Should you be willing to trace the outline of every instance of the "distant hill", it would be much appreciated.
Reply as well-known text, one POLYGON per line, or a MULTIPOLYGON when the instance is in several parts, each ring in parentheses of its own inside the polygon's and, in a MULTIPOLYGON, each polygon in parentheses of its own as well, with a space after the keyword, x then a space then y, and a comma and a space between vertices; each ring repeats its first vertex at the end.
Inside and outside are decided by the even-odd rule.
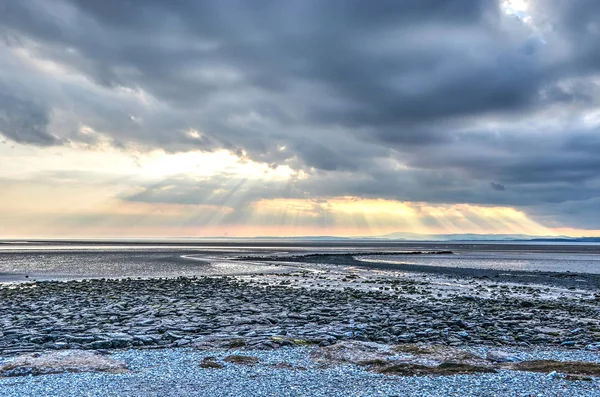
POLYGON ((580 237, 558 236, 541 236, 522 234, 434 234, 421 234, 397 232, 375 237, 379 239, 387 239, 413 241, 513 241, 550 242, 582 242, 595 243, 600 242, 600 237, 580 237))
POLYGON ((379 236, 377 238, 398 240, 423 241, 527 241, 543 239, 570 239, 566 236, 537 236, 522 234, 475 234, 471 233, 465 234, 422 234, 398 232, 379 236))
POLYGON ((600 237, 563 237, 559 238, 536 238, 531 241, 542 242, 580 242, 587 243, 600 243, 600 237))
POLYGON ((521 234, 424 234, 397 232, 376 236, 362 236, 354 237, 332 236, 280 236, 234 237, 229 236, 217 237, 202 237, 198 236, 192 237, 164 238, 132 238, 122 239, 116 238, 72 240, 68 239, 48 240, 9 240, 0 240, 0 244, 6 244, 10 245, 32 243, 91 243, 155 243, 193 243, 198 241, 227 242, 240 241, 257 242, 261 241, 282 242, 288 241, 305 242, 332 242, 387 242, 395 241, 416 242, 528 242, 541 243, 545 242, 580 243, 600 243, 600 237, 538 236, 521 234))
POLYGON ((317 241, 336 241, 359 240, 391 240, 414 241, 433 241, 437 242, 450 241, 490 241, 539 242, 577 242, 600 243, 600 237, 580 237, 558 236, 539 236, 523 234, 476 234, 472 233, 462 234, 421 234, 413 233, 397 232, 388 234, 376 236, 348 237, 324 236, 275 237, 256 237, 251 239, 256 240, 294 240, 317 241))
POLYGON ((558 236, 539 236, 523 234, 476 234, 472 233, 462 234, 423 234, 413 233, 397 232, 388 234, 376 236, 347 237, 329 236, 309 236, 281 237, 263 236, 244 238, 224 238, 228 240, 255 240, 278 241, 290 240, 299 241, 323 241, 325 242, 366 240, 373 241, 390 240, 413 241, 453 242, 466 241, 470 241, 485 242, 483 241, 497 242, 501 241, 506 242, 582 242, 595 243, 600 242, 600 237, 580 237, 558 236))

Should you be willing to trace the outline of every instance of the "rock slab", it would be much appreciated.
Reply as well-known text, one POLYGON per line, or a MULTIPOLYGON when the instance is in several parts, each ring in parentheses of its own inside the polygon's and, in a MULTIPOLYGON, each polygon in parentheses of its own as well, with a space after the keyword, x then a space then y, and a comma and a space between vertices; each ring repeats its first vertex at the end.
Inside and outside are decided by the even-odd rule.
POLYGON ((21 355, 6 363, 0 367, 0 376, 8 377, 19 376, 56 374, 68 372, 98 372, 121 373, 128 372, 128 368, 124 362, 112 359, 111 358, 92 351, 66 350, 65 351, 45 353, 37 353, 21 355))

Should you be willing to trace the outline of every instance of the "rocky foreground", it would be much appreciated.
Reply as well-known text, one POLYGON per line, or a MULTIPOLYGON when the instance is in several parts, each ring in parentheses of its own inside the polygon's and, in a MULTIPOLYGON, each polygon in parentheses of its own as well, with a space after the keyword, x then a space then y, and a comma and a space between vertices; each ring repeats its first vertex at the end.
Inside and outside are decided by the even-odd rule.
POLYGON ((600 297, 597 290, 566 286, 505 283, 490 280, 445 277, 313 264, 306 267, 296 264, 285 273, 222 277, 34 282, 0 286, 0 396, 237 396, 241 394, 261 396, 451 396, 580 396, 600 395, 600 297))
POLYGON ((532 348, 525 351, 511 347, 501 351, 482 348, 455 348, 442 345, 420 345, 410 344, 388 345, 356 341, 342 341, 329 346, 301 346, 259 350, 247 344, 245 338, 218 338, 208 336, 200 343, 187 348, 146 350, 128 349, 102 353, 82 350, 67 350, 19 355, 15 358, 0 358, 0 395, 13 397, 46 396, 60 397, 65 396, 129 396, 237 396, 241 395, 264 396, 392 396, 423 397, 455 396, 468 397, 510 396, 537 397, 586 397, 600 394, 600 366, 597 353, 581 350, 532 348))
POLYGON ((191 346, 208 335, 241 336, 257 348, 273 349, 296 340, 325 347, 344 340, 368 341, 388 344, 419 343, 459 346, 552 346, 593 351, 600 349, 600 299, 594 292, 556 291, 544 287, 473 282, 456 291, 442 288, 455 282, 450 279, 438 284, 410 277, 366 276, 360 273, 305 273, 270 275, 243 278, 219 277, 134 280, 98 280, 15 284, 0 287, 0 356, 49 350, 77 349, 92 350, 130 348, 140 349, 191 346))

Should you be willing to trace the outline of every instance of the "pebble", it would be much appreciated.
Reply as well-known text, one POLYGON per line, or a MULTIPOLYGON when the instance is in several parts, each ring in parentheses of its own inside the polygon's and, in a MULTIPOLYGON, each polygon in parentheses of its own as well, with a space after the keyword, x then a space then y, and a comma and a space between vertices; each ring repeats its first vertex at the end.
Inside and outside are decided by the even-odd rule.
MULTIPOLYGON (((121 374, 86 373, 50 375, 33 378, 29 377, 0 379, 0 388, 2 395, 8 397, 43 396, 63 397, 70 396, 121 396, 125 397, 160 396, 200 396, 223 397, 244 395, 253 396, 334 396, 386 396, 429 397, 450 396, 473 397, 504 396, 585 397, 600 395, 600 380, 586 381, 566 381, 562 377, 543 374, 501 371, 496 374, 464 375, 435 377, 399 377, 374 374, 352 365, 343 365, 326 368, 321 368, 309 359, 310 348, 283 348, 275 351, 253 351, 243 353, 258 358, 258 364, 250 366, 231 363, 222 360, 231 353, 225 352, 204 352, 182 349, 165 349, 149 351, 129 350, 112 354, 111 358, 125 362, 132 372, 121 374), (201 364, 207 361, 216 362, 224 368, 201 368, 201 364)), ((570 357, 568 352, 557 352, 546 350, 546 355, 558 354, 566 360, 570 357)))

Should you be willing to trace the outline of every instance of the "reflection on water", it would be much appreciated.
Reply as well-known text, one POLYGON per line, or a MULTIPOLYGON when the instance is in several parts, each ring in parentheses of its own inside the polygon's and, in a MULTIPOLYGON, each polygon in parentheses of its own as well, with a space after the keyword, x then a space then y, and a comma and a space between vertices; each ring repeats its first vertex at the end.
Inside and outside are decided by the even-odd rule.
POLYGON ((435 266, 444 266, 514 270, 566 271, 600 273, 600 245, 571 246, 512 244, 472 244, 384 242, 288 243, 281 242, 255 243, 242 242, 181 244, 172 242, 164 243, 103 243, 83 242, 78 243, 56 242, 47 243, 33 242, 28 244, 0 243, 0 281, 35 279, 52 279, 104 277, 108 278, 131 277, 164 277, 244 274, 287 270, 283 263, 260 262, 260 256, 281 256, 284 262, 286 256, 299 254, 365 252, 362 260, 435 266), (400 251, 430 251, 451 250, 454 255, 398 255, 400 251), (386 255, 367 256, 369 252, 391 252, 386 255), (231 260, 237 257, 254 258, 249 260, 239 261, 231 260))
POLYGON ((508 252, 504 251, 494 252, 478 252, 460 251, 451 255, 389 255, 357 256, 356 259, 365 261, 394 264, 409 264, 431 266, 453 267, 487 269, 535 271, 594 273, 600 274, 600 254, 585 254, 553 252, 549 253, 541 252, 508 252))
MULTIPOLYGON (((51 250, 47 252, 22 252, 0 253, 0 281, 17 281, 34 278, 38 280, 53 279, 111 278, 140 277, 162 277, 224 275, 241 274, 263 272, 270 272, 283 269, 272 264, 265 265, 247 262, 235 262, 223 260, 217 262, 214 255, 202 261, 185 258, 183 254, 190 253, 189 247, 186 251, 176 249, 155 251, 156 250, 137 250, 116 252, 97 250, 85 250, 62 252, 51 250)), ((231 257, 231 250, 223 253, 231 257)))

